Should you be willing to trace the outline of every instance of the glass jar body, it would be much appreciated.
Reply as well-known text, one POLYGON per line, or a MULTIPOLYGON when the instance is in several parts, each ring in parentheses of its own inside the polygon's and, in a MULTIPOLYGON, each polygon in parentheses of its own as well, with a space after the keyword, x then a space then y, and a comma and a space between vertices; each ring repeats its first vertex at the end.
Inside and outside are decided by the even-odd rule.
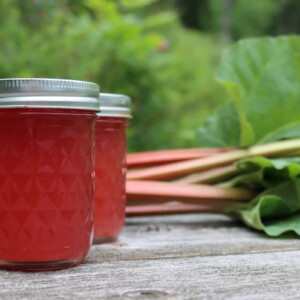
POLYGON ((115 241, 118 237, 124 226, 126 198, 125 184, 126 170, 126 137, 127 119, 114 117, 100 117, 96 123, 96 154, 95 177, 95 196, 94 219, 94 243, 99 243, 115 241))
POLYGON ((93 225, 94 169, 94 129, 96 118, 96 112, 56 109, 1 109, 0 115, 0 267, 5 269, 29 271, 50 270, 61 269, 79 264, 86 256, 91 246, 93 225))

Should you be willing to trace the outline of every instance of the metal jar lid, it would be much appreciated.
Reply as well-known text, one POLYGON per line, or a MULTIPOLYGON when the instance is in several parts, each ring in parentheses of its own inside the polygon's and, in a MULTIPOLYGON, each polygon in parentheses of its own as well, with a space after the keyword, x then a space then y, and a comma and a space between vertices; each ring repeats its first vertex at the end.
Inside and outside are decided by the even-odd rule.
POLYGON ((131 118, 131 111, 130 107, 131 103, 130 97, 129 97, 125 95, 118 94, 100 93, 99 99, 100 101, 101 112, 98 115, 102 117, 114 117, 127 118, 131 118))
POLYGON ((74 80, 57 79, 37 78, 8 78, 6 79, 0 79, 0 109, 9 108, 52 108, 69 109, 84 110, 99 111, 99 102, 98 100, 100 88, 96 83, 74 80))

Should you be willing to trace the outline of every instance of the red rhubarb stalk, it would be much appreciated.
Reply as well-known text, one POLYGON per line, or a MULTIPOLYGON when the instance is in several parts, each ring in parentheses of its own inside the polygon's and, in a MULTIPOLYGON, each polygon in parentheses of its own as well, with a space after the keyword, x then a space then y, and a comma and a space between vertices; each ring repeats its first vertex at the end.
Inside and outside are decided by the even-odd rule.
POLYGON ((183 204, 167 204, 163 205, 154 205, 132 206, 127 206, 126 209, 126 217, 145 216, 165 215, 180 214, 197 213, 201 213, 206 212, 204 213, 214 212, 212 213, 220 212, 220 209, 217 207, 201 205, 183 204))
POLYGON ((204 185, 180 184, 173 182, 142 181, 141 181, 127 181, 126 186, 127 202, 129 205, 163 203, 173 201, 178 201, 186 203, 190 203, 206 205, 213 205, 226 206, 229 202, 236 201, 247 201, 252 199, 255 195, 254 193, 244 189, 237 188, 223 187, 204 185))
POLYGON ((192 159, 206 157, 214 155, 218 153, 224 152, 230 150, 226 148, 194 148, 189 149, 182 149, 162 150, 145 152, 133 153, 127 155, 127 168, 138 168, 170 163, 192 159))

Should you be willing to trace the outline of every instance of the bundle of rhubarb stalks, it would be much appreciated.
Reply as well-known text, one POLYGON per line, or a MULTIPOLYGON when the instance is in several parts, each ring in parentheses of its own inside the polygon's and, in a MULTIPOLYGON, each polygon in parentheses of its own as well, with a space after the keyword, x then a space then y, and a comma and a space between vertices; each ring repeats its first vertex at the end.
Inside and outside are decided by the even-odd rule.
POLYGON ((169 150, 135 153, 127 155, 128 170, 126 187, 127 197, 127 204, 126 213, 128 217, 137 216, 147 216, 211 212, 227 214, 240 218, 249 226, 264 231, 271 236, 276 236, 290 229, 284 222, 289 220, 285 217, 292 215, 291 223, 295 221, 296 213, 300 207, 300 179, 296 179, 300 174, 300 158, 297 156, 300 150, 300 139, 286 141, 251 147, 247 149, 211 148, 169 150))
MULTIPOLYGON (((245 150, 220 148, 209 148, 169 150, 135 153, 127 155, 127 165, 129 169, 127 176, 127 216, 134 216, 158 215, 203 212, 224 212, 239 202, 248 202, 259 193, 259 189, 238 188, 230 186, 233 178, 237 179, 249 173, 249 167, 236 163, 240 160, 247 158, 260 156, 275 157, 286 155, 291 155, 300 149, 300 140, 253 147, 245 150)), ((252 165, 250 169, 252 174, 252 165)))
POLYGON ((241 220, 248 226, 264 232, 270 236, 277 236, 289 232, 300 235, 300 86, 299 82, 300 66, 300 37, 289 37, 249 39, 241 41, 224 51, 217 79, 226 88, 231 100, 218 112, 209 118, 198 131, 199 148, 155 151, 128 154, 127 159, 128 170, 126 187, 127 199, 126 216, 144 216, 210 212, 226 214, 241 220))

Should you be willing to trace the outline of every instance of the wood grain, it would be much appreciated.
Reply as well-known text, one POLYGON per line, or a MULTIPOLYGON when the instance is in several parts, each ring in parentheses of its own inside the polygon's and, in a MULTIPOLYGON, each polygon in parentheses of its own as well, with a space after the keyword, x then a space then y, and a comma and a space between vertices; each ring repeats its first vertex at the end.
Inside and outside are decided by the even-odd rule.
POLYGON ((259 233, 247 229, 225 217, 214 215, 192 215, 190 216, 179 216, 136 218, 129 219, 125 230, 119 242, 110 244, 93 246, 89 256, 85 263, 77 267, 62 271, 39 273, 24 273, 0 271, 0 299, 7 299, 193 299, 300 299, 300 241, 294 237, 282 239, 269 239, 259 233))

